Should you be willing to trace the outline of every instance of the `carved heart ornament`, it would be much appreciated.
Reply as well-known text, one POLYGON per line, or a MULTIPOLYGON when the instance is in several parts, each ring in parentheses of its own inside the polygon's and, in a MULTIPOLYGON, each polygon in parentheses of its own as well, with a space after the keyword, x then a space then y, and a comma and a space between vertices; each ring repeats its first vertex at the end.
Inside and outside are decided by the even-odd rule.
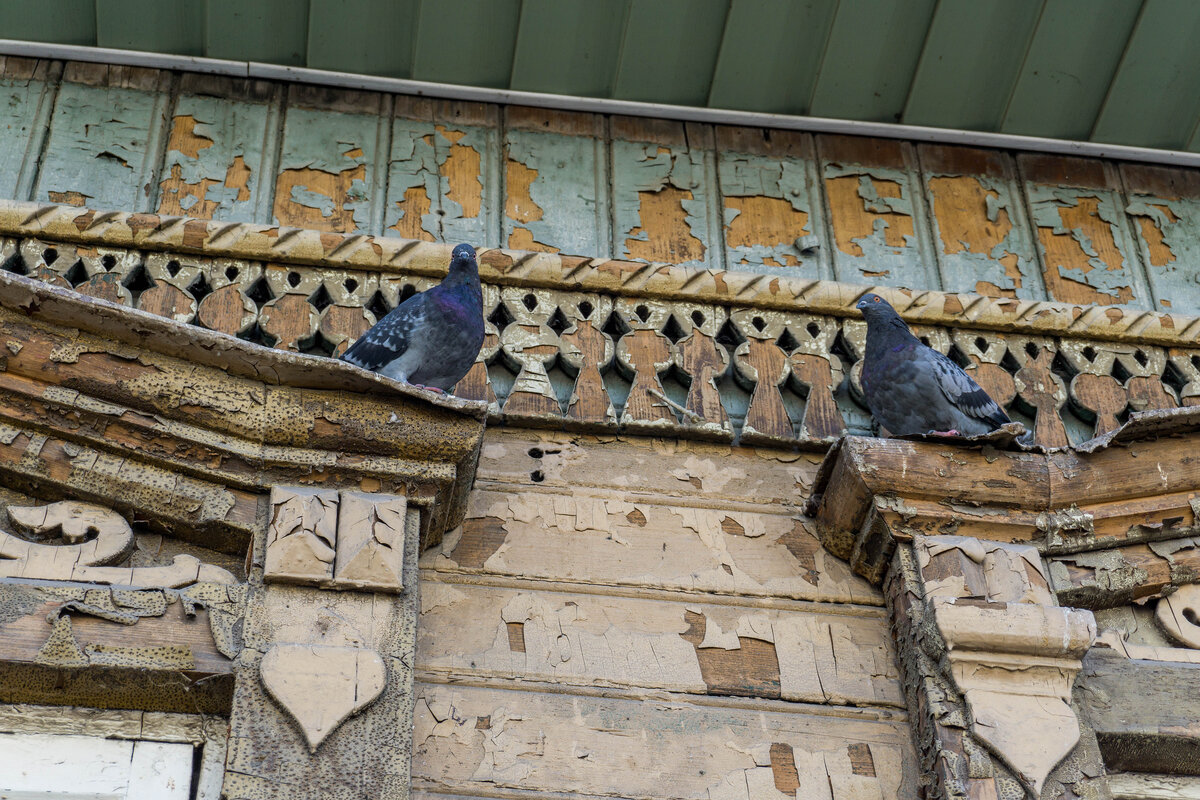
POLYGON ((386 671, 383 661, 376 651, 362 648, 293 644, 279 644, 271 647, 263 657, 260 668, 262 682, 270 695, 297 722, 313 754, 326 738, 349 717, 361 711, 377 699, 386 684, 386 671))

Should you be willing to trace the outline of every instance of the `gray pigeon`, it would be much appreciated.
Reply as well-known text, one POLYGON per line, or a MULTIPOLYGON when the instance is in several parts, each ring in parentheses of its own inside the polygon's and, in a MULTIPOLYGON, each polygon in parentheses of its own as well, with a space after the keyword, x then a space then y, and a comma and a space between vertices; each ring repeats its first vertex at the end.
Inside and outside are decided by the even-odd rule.
POLYGON ((477 357, 485 338, 481 287, 475 251, 470 245, 460 244, 452 250, 449 272, 441 283, 402 302, 355 342, 341 357, 345 361, 414 386, 439 392, 449 392, 467 373, 477 357))
POLYGON ((910 330, 890 304, 874 293, 867 293, 856 304, 867 322, 866 348, 861 376, 864 397, 873 417, 893 435, 943 434, 969 437, 985 434, 1009 422, 1008 416, 986 392, 952 360, 922 343, 910 330))

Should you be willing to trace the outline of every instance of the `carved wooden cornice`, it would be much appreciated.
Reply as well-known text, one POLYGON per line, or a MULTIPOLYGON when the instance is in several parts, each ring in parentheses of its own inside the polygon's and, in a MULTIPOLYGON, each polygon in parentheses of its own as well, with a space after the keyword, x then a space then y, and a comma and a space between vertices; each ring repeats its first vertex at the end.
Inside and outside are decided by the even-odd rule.
POLYGON ((1032 544, 1048 560, 1051 585, 1063 605, 1101 608, 1161 595, 1200 578, 1200 476, 1194 464, 1200 409, 1135 414, 1119 431, 1085 448, 1048 452, 1004 451, 988 446, 976 449, 930 442, 847 437, 825 460, 808 506, 826 549, 849 561, 857 572, 880 583, 898 542, 921 536, 951 534, 998 542, 1032 544))
MULTIPOLYGON (((482 280, 496 285, 592 292, 665 301, 734 304, 744 307, 858 318, 853 305, 865 291, 874 291, 891 300, 905 319, 912 323, 1168 346, 1188 346, 1200 341, 1200 318, 1142 310, 987 297, 970 294, 907 290, 734 271, 691 270, 665 264, 503 249, 481 249, 479 261, 482 280)), ((95 247, 120 247, 289 264, 393 272, 430 277, 443 275, 453 245, 405 239, 116 211, 98 211, 71 206, 0 200, 0 236, 38 237, 95 247)))
MULTIPOLYGON (((481 251, 487 336, 480 358, 455 391, 458 395, 487 403, 491 422, 526 426, 658 434, 792 448, 824 449, 845 433, 868 430, 868 416, 853 400, 866 329, 851 306, 866 286, 740 273, 687 270, 673 266, 501 250, 481 251)), ((0 265, 5 270, 196 325, 180 330, 203 342, 209 328, 294 352, 339 353, 408 292, 425 288, 446 269, 448 246, 426 242, 0 201, 0 265)), ((1040 444, 1055 448, 1106 433, 1128 412, 1200 404, 1200 325, 1190 318, 1116 309, 990 299, 978 296, 879 289, 889 295, 930 345, 961 360, 986 390, 1032 427, 1040 444)), ((311 360, 300 371, 321 372, 311 360)))
POLYGON ((434 397, 339 362, 266 348, 133 309, 112 305, 16 275, 0 272, 0 472, 15 485, 34 486, 45 493, 78 497, 130 511, 210 547, 243 553, 267 511, 267 493, 274 484, 293 484, 404 495, 421 512, 422 539, 431 544, 462 519, 482 437, 485 405, 458 398, 434 397))

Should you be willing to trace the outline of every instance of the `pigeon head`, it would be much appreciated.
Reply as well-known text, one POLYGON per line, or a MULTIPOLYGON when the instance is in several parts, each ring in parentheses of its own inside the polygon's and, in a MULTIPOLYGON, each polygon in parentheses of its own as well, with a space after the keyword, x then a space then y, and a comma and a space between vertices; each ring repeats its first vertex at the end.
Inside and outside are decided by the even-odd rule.
POLYGON ((856 308, 861 311, 865 320, 870 324, 871 322, 904 324, 896 311, 886 300, 874 293, 866 293, 856 304, 856 308))
POLYGON ((451 267, 467 267, 476 264, 476 251, 470 244, 460 244, 453 248, 451 256, 451 267))

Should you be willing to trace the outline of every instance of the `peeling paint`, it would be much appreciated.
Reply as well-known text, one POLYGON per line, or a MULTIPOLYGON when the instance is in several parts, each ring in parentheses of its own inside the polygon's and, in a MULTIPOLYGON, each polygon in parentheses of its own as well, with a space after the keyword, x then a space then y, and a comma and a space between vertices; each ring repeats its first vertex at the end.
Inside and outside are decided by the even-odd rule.
POLYGON ((614 252, 616 256, 697 267, 705 265, 709 236, 707 214, 706 154, 692 149, 623 141, 613 141, 614 219, 614 252))

